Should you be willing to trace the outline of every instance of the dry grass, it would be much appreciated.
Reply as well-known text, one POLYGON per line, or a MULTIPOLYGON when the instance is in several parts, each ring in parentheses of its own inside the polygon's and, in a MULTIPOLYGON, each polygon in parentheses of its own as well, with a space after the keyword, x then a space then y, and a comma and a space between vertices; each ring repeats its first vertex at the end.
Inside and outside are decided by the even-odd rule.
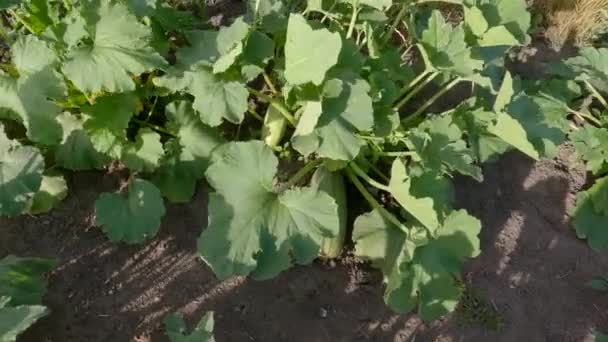
POLYGON ((590 44, 601 34, 608 32, 608 0, 537 0, 536 4, 545 16, 548 26, 546 35, 555 47, 560 47, 569 41, 578 46, 582 46, 590 44))

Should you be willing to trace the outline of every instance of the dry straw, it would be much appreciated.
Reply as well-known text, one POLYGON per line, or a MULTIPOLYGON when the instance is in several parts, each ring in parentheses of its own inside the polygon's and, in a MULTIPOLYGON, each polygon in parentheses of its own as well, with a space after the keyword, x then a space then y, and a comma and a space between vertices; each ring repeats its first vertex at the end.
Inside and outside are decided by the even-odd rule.
POLYGON ((563 46, 566 42, 570 42, 578 46, 582 46, 590 44, 600 35, 608 32, 608 0, 537 0, 536 2, 545 15, 548 26, 546 36, 556 48, 563 46))

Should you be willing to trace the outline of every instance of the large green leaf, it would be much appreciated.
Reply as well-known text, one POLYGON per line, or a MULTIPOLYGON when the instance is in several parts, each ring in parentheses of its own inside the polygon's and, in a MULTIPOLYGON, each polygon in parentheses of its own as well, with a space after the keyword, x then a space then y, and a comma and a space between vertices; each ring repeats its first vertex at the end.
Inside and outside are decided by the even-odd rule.
POLYGON ((176 69, 161 78, 155 80, 156 84, 174 91, 186 91, 194 96, 193 108, 200 114, 200 118, 202 122, 210 126, 218 126, 224 119, 237 124, 241 122, 248 107, 248 98, 249 94, 243 82, 226 80, 214 74, 211 69, 207 67, 200 66, 190 71, 181 71, 176 69))
POLYGON ((13 61, 20 75, 17 79, 0 74, 0 109, 10 110, 15 113, 27 128, 28 138, 35 142, 47 145, 56 145, 61 139, 61 127, 55 117, 62 111, 51 99, 60 100, 65 96, 65 86, 62 79, 53 69, 57 58, 54 52, 42 41, 32 36, 25 36, 18 39, 12 48, 13 61))
POLYGON ((603 334, 598 332, 595 336, 594 342, 608 342, 608 335, 603 334))
POLYGON ((122 159, 126 166, 132 170, 147 172, 153 172, 158 166, 161 158, 163 157, 164 153, 160 135, 149 128, 145 128, 140 130, 136 138, 136 141, 125 148, 122 159))
POLYGON ((212 68, 214 73, 219 73, 224 72, 235 63, 236 59, 243 53, 243 42, 248 35, 250 27, 244 22, 242 17, 238 17, 230 27, 223 27, 218 31, 193 31, 188 33, 187 37, 191 45, 180 49, 177 53, 177 60, 180 67, 187 69, 191 69, 202 66, 206 66, 212 68))
POLYGON ((48 311, 46 307, 38 305, 26 305, 14 307, 7 306, 8 301, 11 299, 7 297, 0 297, 0 341, 7 342, 11 342, 16 341, 18 335, 20 334, 41 318, 47 315, 48 311))
POLYGON ((166 332, 171 342, 216 342, 213 336, 214 320, 213 312, 207 312, 201 319, 190 334, 188 334, 184 320, 179 314, 170 314, 164 318, 164 323, 166 332))
POLYGON ((554 157, 557 152, 557 146, 565 141, 568 124, 566 105, 564 100, 551 97, 550 96, 519 94, 514 99, 506 108, 506 112, 518 121, 526 132, 527 138, 534 146, 541 156, 554 157))
POLYGON ((312 107, 307 107, 301 119, 293 139, 294 148, 305 155, 315 152, 324 157, 336 160, 352 160, 357 156, 363 143, 356 133, 371 129, 374 123, 372 100, 369 94, 370 90, 369 84, 361 79, 344 80, 332 79, 326 86, 325 95, 323 99, 320 114, 318 105, 309 103, 312 107), (312 133, 308 133, 313 126, 312 133), (331 87, 336 89, 326 90, 331 87))
POLYGON ((304 84, 310 82, 319 85, 322 83, 328 70, 336 64, 342 47, 342 40, 338 32, 332 33, 326 29, 321 29, 315 30, 310 26, 302 15, 296 14, 292 14, 289 19, 287 34, 287 41, 285 45, 285 77, 288 83, 295 85, 304 84))
POLYGON ((456 282, 454 278, 459 276, 461 263, 467 258, 476 257, 480 252, 478 235, 481 229, 480 222, 463 210, 455 211, 446 218, 442 226, 437 231, 436 238, 431 240, 425 245, 417 248, 411 261, 402 263, 394 268, 388 277, 385 298, 388 305, 393 309, 399 312, 406 313, 418 306, 418 313, 424 321, 432 321, 455 309, 461 294, 461 288, 456 282))
POLYGON ((126 143, 126 133, 131 117, 137 112, 138 106, 138 99, 135 93, 128 92, 126 93, 114 94, 100 97, 95 99, 95 104, 82 107, 84 122, 84 129, 89 135, 92 143, 96 150, 107 154, 116 159, 120 158, 122 153, 122 145, 126 143))
POLYGON ((374 266, 378 268, 387 276, 402 263, 411 261, 417 247, 422 246, 428 243, 427 230, 419 226, 414 226, 410 228, 407 234, 384 217, 377 209, 373 211, 359 216, 355 221, 352 236, 352 238, 355 243, 355 255, 360 258, 371 261, 374 266))
POLYGON ((85 92, 97 93, 102 91, 113 92, 131 91, 136 88, 131 76, 137 76, 145 72, 165 67, 166 61, 151 47, 152 33, 150 28, 140 23, 137 18, 124 4, 106 0, 92 0, 84 3, 81 10, 91 42, 79 45, 70 50, 62 69, 67 78, 71 80, 77 88, 85 92))
POLYGON ((214 129, 202 123, 197 115, 193 111, 191 102, 186 101, 180 101, 169 104, 166 108, 166 112, 169 119, 168 128, 177 137, 166 144, 166 157, 161 160, 161 164, 154 177, 153 181, 170 201, 180 203, 187 202, 193 197, 196 181, 204 177, 204 173, 211 158, 211 154, 217 147, 225 142, 224 138, 214 129))
POLYGON ((520 122, 515 119, 511 116, 505 113, 497 113, 495 124, 489 127, 488 131, 498 137, 505 142, 516 148, 537 161, 539 158, 539 154, 533 144, 528 140, 527 133, 520 123, 520 122))
POLYGON ((597 175, 602 174, 608 171, 608 130, 588 125, 587 125, 582 128, 574 132, 569 136, 579 157, 586 161, 587 169, 597 175))
POLYGON ((432 14, 429 19, 427 28, 422 32, 420 41, 424 50, 427 59, 428 67, 443 71, 459 76, 468 77, 473 75, 482 68, 482 63, 473 59, 471 55, 471 50, 466 43, 465 38, 465 33, 462 24, 453 28, 450 24, 446 22, 441 12, 436 10, 432 14))
POLYGON ((42 298, 46 291, 47 281, 44 275, 58 265, 56 260, 37 258, 25 258, 9 255, 0 260, 0 297, 10 297, 9 305, 13 306, 24 305, 34 305, 42 303, 42 298))
POLYGON ((3 127, 0 123, 0 216, 14 216, 20 214, 27 209, 30 201, 39 189, 42 181, 42 174, 44 170, 44 160, 40 153, 36 148, 28 146, 20 146, 18 143, 10 141, 5 135, 3 127))
POLYGON ((83 128, 83 121, 68 113, 64 113, 57 118, 63 128, 63 139, 60 145, 55 149, 55 157, 57 164, 65 168, 76 171, 98 169, 102 168, 109 160, 94 148, 90 137, 83 128))
POLYGON ((480 181, 483 179, 480 168, 474 164, 474 159, 473 154, 462 137, 463 133, 454 123, 450 115, 445 115, 432 118, 422 123, 416 128, 411 130, 409 138, 407 142, 409 147, 418 154, 415 163, 422 168, 422 172, 430 172, 436 174, 455 172, 470 176, 480 181))
POLYGON ((278 162, 271 149, 260 141, 230 143, 223 148, 206 173, 208 182, 217 191, 209 196, 209 224, 200 237, 198 244, 199 253, 220 279, 235 275, 246 275, 253 272, 254 277, 263 279, 273 277, 290 266, 293 260, 299 264, 308 264, 319 254, 319 247, 323 238, 335 236, 339 230, 339 222, 336 203, 327 193, 310 188, 302 188, 279 191, 275 190, 275 178, 278 162), (242 170, 248 170, 245 177, 242 170))
POLYGON ((67 184, 63 175, 56 173, 48 173, 43 176, 40 188, 32 199, 28 212, 35 215, 48 212, 52 209, 64 199, 67 197, 68 191, 67 184))
POLYGON ((576 230, 577 236, 582 239, 587 239, 587 242, 592 249, 598 252, 604 252, 608 251, 608 216, 605 209, 607 205, 604 201, 608 185, 608 181, 603 179, 592 186, 589 190, 581 192, 577 195, 576 206, 573 211, 573 224, 576 230), (597 210, 599 206, 602 210, 597 210))
POLYGON ((553 71, 556 73, 571 79, 574 79, 588 81, 599 90, 608 93, 608 48, 600 48, 588 47, 580 50, 578 56, 568 59, 553 66, 553 71))
POLYGON ((160 227, 161 220, 165 213, 165 207, 159 190, 152 184, 146 181, 139 179, 134 179, 129 185, 126 196, 119 194, 104 193, 100 195, 95 204, 96 224, 102 227, 109 239, 113 241, 123 241, 130 244, 143 242, 147 238, 154 236, 160 227))
POLYGON ((527 44, 529 40, 527 33, 531 25, 531 15, 527 8, 527 4, 525 0, 465 0, 465 24, 476 37, 477 45, 484 47, 523 45, 527 44))
POLYGON ((391 193, 400 205, 418 221, 428 229, 431 234, 434 234, 439 225, 438 215, 434 207, 434 202, 432 198, 426 197, 420 198, 413 195, 411 190, 412 182, 411 178, 407 173, 406 167, 401 160, 395 159, 392 166, 389 187, 391 193))

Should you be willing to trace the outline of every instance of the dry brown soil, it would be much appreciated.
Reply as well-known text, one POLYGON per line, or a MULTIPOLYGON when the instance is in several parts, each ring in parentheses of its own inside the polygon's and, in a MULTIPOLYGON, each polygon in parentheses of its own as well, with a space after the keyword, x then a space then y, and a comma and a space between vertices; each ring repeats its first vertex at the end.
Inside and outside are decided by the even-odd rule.
POLYGON ((113 191, 120 187, 121 178, 117 175, 82 173, 71 176, 71 195, 61 207, 48 215, 0 220, 2 231, 0 255, 11 254, 60 258, 61 265, 49 275, 50 289, 44 301, 54 312, 21 338, 20 342, 57 341, 165 341, 161 327, 162 316, 172 311, 183 312, 191 323, 205 311, 214 310, 217 316, 216 339, 221 342, 274 341, 312 342, 349 341, 589 341, 594 329, 608 331, 608 296, 585 285, 595 276, 608 273, 608 257, 593 253, 583 241, 577 239, 569 224, 568 210, 572 207, 575 193, 585 186, 587 176, 581 166, 572 164, 570 149, 563 148, 558 159, 535 163, 518 153, 511 153, 484 169, 485 181, 481 184, 466 178, 457 178, 457 202, 483 221, 481 238, 483 251, 480 257, 466 264, 465 281, 502 315, 503 327, 498 332, 478 324, 467 324, 456 314, 429 325, 423 323, 414 315, 395 315, 382 303, 382 286, 379 273, 347 256, 334 262, 318 262, 311 266, 296 268, 271 281, 257 282, 241 278, 219 281, 195 256, 196 239, 206 223, 206 190, 202 185, 193 203, 186 205, 170 205, 159 236, 145 245, 132 247, 108 243, 101 231, 92 225, 93 204, 100 191, 113 191))

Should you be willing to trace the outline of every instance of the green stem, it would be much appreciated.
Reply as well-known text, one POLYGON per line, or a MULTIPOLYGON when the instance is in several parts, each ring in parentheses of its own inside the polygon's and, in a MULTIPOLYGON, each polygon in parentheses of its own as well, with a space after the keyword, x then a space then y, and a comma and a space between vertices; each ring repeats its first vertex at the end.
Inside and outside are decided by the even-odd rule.
POLYGON ((383 39, 382 45, 386 45, 389 41, 392 36, 394 30, 395 31, 396 30, 401 20, 406 13, 407 11, 407 7, 406 5, 402 5, 400 10, 395 18, 392 23, 388 31, 387 30, 383 39))
POLYGON ((438 92, 432 97, 428 100, 420 107, 418 109, 415 113, 409 116, 401 122, 404 124, 407 124, 412 122, 425 112, 431 105, 460 82, 462 81, 462 78, 458 77, 452 81, 445 86, 438 92))
POLYGON ((354 30, 356 22, 359 12, 358 4, 359 0, 354 0, 353 5, 353 12, 351 18, 351 19, 347 33, 346 38, 349 39, 352 37, 354 30))
POLYGON ((393 224, 409 236, 409 231, 399 220, 399 219, 389 212, 369 193, 365 187, 359 180, 355 174, 349 167, 345 169, 347 176, 355 186, 360 193, 373 209, 378 211, 385 219, 393 224))
MULTIPOLYGON (((423 82, 419 84, 400 101, 395 105, 395 109, 399 110, 401 108, 415 96, 419 92, 435 78, 439 75, 439 72, 434 72, 423 82)), ((412 86, 413 86, 420 82, 424 77, 420 76, 426 76, 427 72, 426 70, 425 72, 412 82, 412 86)), ((402 91, 403 94, 408 91, 411 86, 407 85, 402 91)))
POLYGON ((598 126, 601 126, 601 121, 600 121, 595 117, 594 116, 589 114, 576 111, 568 107, 565 108, 572 114, 573 114, 578 117, 583 121, 587 120, 588 121, 598 126))
POLYGON ((250 114, 259 121, 264 122, 264 118, 253 109, 252 108, 248 108, 248 113, 250 114))
POLYGON ((288 109, 280 102, 267 95, 252 88, 248 87, 248 91, 255 96, 264 101, 268 103, 280 112, 286 119, 292 127, 295 127, 297 123, 295 119, 288 109))
POLYGON ((172 137, 177 137, 176 135, 170 132, 164 128, 150 123, 136 118, 132 118, 133 121, 139 124, 150 128, 160 133, 162 133, 168 135, 172 137))
POLYGON ((429 69, 425 70, 420 74, 413 80, 408 84, 403 87, 400 91, 400 93, 399 97, 406 95, 409 90, 415 86, 432 72, 429 69))
POLYGON ((389 157, 400 157, 413 156, 417 153, 416 152, 410 151, 406 151, 402 152, 381 152, 377 153, 378 156, 389 157))
POLYGON ((152 105, 145 121, 148 122, 152 115, 156 107, 159 97, 157 96, 154 101, 152 105))
POLYGON ((280 187, 279 193, 284 191, 290 188, 295 185, 310 172, 315 168, 322 163, 322 159, 317 159, 307 163, 306 165, 297 172, 285 183, 280 187))
POLYGON ((586 80, 585 83, 589 89, 600 103, 603 105, 606 110, 608 110, 608 102, 590 82, 586 80))
POLYGON ((369 184, 374 187, 380 190, 391 193, 389 187, 376 181, 367 175, 355 162, 350 162, 349 166, 357 175, 358 176, 364 180, 369 184))
POLYGON ((24 18, 19 15, 14 9, 8 9, 9 14, 12 16, 28 30, 31 34, 35 34, 35 32, 33 28, 26 22, 24 18))
POLYGON ((367 164, 370 169, 385 181, 388 182, 390 182, 390 178, 385 175, 379 168, 372 163, 368 162, 367 164))
POLYGON ((263 71, 262 74, 265 82, 273 94, 279 94, 270 77, 266 72, 267 71, 263 71))

